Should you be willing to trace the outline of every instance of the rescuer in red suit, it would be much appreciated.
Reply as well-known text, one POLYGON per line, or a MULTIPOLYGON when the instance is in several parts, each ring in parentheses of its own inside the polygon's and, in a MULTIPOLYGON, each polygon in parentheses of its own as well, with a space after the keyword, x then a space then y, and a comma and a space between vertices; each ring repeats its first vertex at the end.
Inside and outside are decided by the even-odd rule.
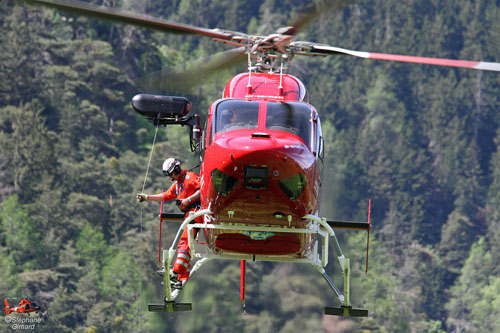
MULTIPOLYGON (((200 182, 199 175, 195 173, 181 168, 181 164, 179 160, 173 158, 169 158, 164 161, 162 169, 165 176, 169 176, 174 182, 167 191, 159 194, 151 195, 142 193, 137 195, 139 202, 148 201, 168 201, 176 199, 179 207, 185 214, 185 218, 189 217, 189 212, 197 210, 200 206, 200 182)), ((188 280, 191 268, 190 263, 190 250, 188 244, 188 233, 186 227, 183 232, 178 244, 177 251, 177 257, 173 269, 173 273, 171 277, 172 287, 182 289, 182 281, 188 280)), ((202 217, 199 217, 191 223, 202 223, 202 217)))

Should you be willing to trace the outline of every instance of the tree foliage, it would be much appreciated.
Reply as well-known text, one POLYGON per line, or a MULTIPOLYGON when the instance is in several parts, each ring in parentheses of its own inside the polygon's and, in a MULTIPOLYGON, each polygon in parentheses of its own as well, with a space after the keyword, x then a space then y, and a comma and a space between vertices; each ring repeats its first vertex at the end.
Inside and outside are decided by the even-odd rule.
MULTIPOLYGON (((165 156, 179 156, 187 167, 195 167, 199 157, 190 153, 186 128, 160 128, 147 179, 145 175, 155 128, 133 112, 128 102, 142 89, 135 83, 148 74, 228 49, 206 38, 160 33, 8 0, 0 3, 0 251, 0 297, 33 297, 42 308, 43 331, 114 332, 146 331, 203 332, 377 331, 382 332, 499 331, 500 305, 500 209, 500 76, 496 73, 338 57, 293 59, 289 71, 307 85, 312 103, 321 115, 326 148, 325 168, 322 183, 322 214, 330 218, 364 221, 368 198, 372 198, 372 231, 369 274, 363 275, 365 234, 342 233, 338 236, 353 264, 352 303, 369 308, 370 318, 350 321, 321 315, 322 307, 337 305, 332 293, 313 268, 281 263, 249 263, 247 281, 247 315, 243 317, 238 296, 239 272, 236 262, 212 262, 204 266, 183 292, 183 301, 193 302, 193 312, 162 316, 146 312, 146 303, 159 300, 163 288, 155 277, 158 235, 155 204, 136 205, 134 196, 137 191, 156 192, 169 186, 159 168, 165 156)), ((500 5, 498 1, 416 1, 375 0, 355 2, 320 16, 300 33, 298 38, 356 50, 500 62, 500 5)), ((91 1, 95 3, 209 28, 220 28, 257 34, 268 34, 294 20, 308 0, 211 1, 199 0, 161 1, 91 1)), ((197 80, 187 94, 200 115, 219 97, 226 82, 241 67, 234 67, 197 80)), ((169 225, 165 234, 167 244, 176 232, 176 226, 169 225)), ((327 267, 332 276, 340 269, 335 261, 327 267)), ((174 88, 166 87, 162 93, 173 94, 174 88)), ((170 203, 164 209, 176 209, 170 203)), ((0 329, 8 328, 2 320, 0 329)))

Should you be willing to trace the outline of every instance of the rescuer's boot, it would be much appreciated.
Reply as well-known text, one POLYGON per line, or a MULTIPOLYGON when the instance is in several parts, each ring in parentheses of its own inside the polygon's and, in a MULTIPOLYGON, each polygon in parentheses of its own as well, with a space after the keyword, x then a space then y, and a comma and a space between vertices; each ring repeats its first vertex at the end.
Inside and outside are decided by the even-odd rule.
POLYGON ((172 290, 173 289, 182 289, 182 281, 179 281, 178 278, 178 273, 174 272, 173 271, 170 277, 171 285, 172 290))
POLYGON ((158 270, 156 271, 157 275, 158 275, 163 278, 165 270, 163 269, 158 270))

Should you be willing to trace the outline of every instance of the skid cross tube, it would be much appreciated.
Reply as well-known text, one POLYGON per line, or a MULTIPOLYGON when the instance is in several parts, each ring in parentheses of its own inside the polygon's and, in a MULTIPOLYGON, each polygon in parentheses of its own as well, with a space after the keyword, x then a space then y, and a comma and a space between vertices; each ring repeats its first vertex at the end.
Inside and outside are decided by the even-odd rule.
MULTIPOLYGON (((163 267, 163 280, 165 296, 163 305, 151 305, 149 308, 150 311, 164 311, 168 312, 175 311, 187 311, 191 310, 190 304, 176 304, 175 301, 180 291, 176 289, 173 293, 170 282, 171 270, 171 263, 175 254, 178 243, 185 227, 193 220, 200 216, 212 213, 209 208, 195 212, 190 212, 189 217, 185 219, 181 225, 171 246, 168 251, 164 250, 163 253, 163 259, 162 263, 163 267)), ((198 261, 193 269, 193 272, 197 270, 204 262, 208 261, 208 259, 198 261)))
POLYGON ((175 299, 178 293, 172 297, 170 282, 170 278, 169 259, 167 253, 167 251, 163 251, 163 265, 168 269, 164 269, 164 280, 165 296, 162 304, 148 304, 148 311, 153 312, 168 312, 191 311, 192 307, 191 303, 176 303, 175 299))
POLYGON ((208 214, 212 214, 211 210, 209 209, 203 209, 196 212, 191 212, 189 213, 189 217, 183 221, 169 250, 169 251, 168 255, 171 262, 176 250, 177 246, 180 239, 183 231, 186 226, 192 221, 198 217, 204 215, 208 214))
POLYGON ((343 307, 350 308, 350 259, 345 257, 339 243, 335 233, 332 227, 330 226, 325 218, 320 218, 314 215, 309 214, 303 217, 305 218, 318 223, 327 230, 329 234, 333 239, 337 250, 340 255, 338 258, 342 271, 344 278, 344 295, 340 292, 331 279, 325 272, 324 268, 321 269, 320 272, 323 276, 328 284, 335 293, 343 307))
POLYGON ((304 216, 304 219, 308 219, 314 221, 318 223, 324 228, 327 230, 330 235, 335 241, 335 243, 337 250, 342 257, 343 253, 335 233, 333 229, 328 223, 326 219, 327 218, 320 218, 317 216, 310 214, 308 214, 304 216))
POLYGON ((320 272, 328 284, 337 296, 340 302, 340 303, 344 304, 344 297, 340 291, 336 286, 329 276, 326 273, 324 269, 323 268, 320 272))
POLYGON ((171 273, 170 266, 170 260, 171 260, 166 250, 164 250, 163 253, 163 268, 164 274, 163 279, 164 277, 163 285, 164 283, 165 297, 165 301, 172 301, 171 292, 170 277, 171 273))

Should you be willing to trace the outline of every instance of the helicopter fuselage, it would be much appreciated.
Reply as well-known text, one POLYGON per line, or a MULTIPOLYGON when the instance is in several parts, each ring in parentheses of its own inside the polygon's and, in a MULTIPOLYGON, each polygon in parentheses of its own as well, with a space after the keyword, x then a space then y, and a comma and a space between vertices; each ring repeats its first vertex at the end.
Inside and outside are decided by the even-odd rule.
MULTIPOLYGON (((222 98, 211 105, 205 126, 202 147, 203 162, 201 166, 202 188, 201 196, 202 208, 209 208, 214 214, 210 217, 213 223, 232 223, 248 225, 265 225, 293 227, 303 227, 307 222, 301 218, 307 214, 316 213, 319 208, 320 180, 323 151, 323 142, 318 112, 307 101, 308 97, 304 85, 293 76, 276 74, 244 73, 235 77, 227 84, 222 98)), ((313 240, 310 236, 271 233, 210 235, 216 249, 244 253, 277 254, 290 254, 299 256, 309 248, 313 240)))

